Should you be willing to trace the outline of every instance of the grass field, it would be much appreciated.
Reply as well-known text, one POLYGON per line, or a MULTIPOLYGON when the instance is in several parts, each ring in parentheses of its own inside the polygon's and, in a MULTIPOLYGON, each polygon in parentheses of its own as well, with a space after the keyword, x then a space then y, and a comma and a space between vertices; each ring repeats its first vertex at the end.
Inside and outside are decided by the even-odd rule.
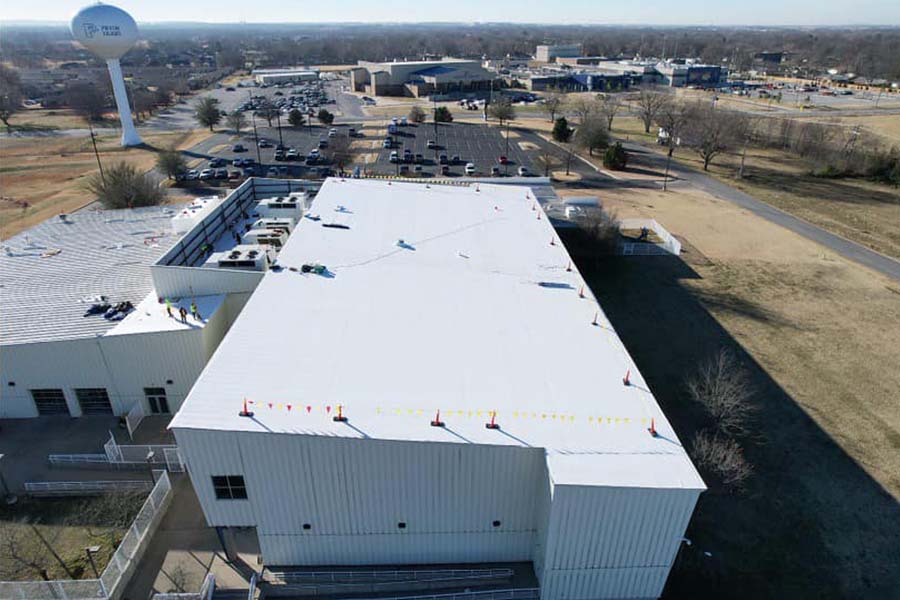
POLYGON ((28 108, 14 114, 10 119, 10 124, 14 130, 23 131, 50 131, 62 129, 74 129, 87 128, 87 122, 83 117, 68 109, 52 109, 28 108))
MULTIPOLYGON (((854 128, 857 126, 871 134, 881 137, 884 141, 886 145, 895 145, 900 147, 900 115, 892 114, 894 115, 871 115, 863 116, 831 117, 827 118, 827 122, 838 124, 848 129, 854 128)), ((804 117, 802 120, 823 120, 822 117, 814 117, 808 118, 804 117)))
POLYGON ((686 397, 684 381, 701 360, 723 347, 730 348, 749 366, 757 392, 758 411, 750 434, 739 439, 755 471, 744 493, 729 492, 704 473, 711 489, 702 496, 687 536, 694 543, 683 548, 666 590, 666 598, 900 598, 900 529, 891 525, 900 522, 900 412, 896 399, 900 381, 900 287, 789 232, 704 193, 688 189, 667 192, 617 187, 603 190, 568 190, 572 193, 595 193, 621 217, 652 216, 684 241, 684 257, 638 257, 576 260, 686 445, 699 425, 698 410, 686 397))
POLYGON ((102 572, 143 503, 145 495, 115 494, 101 497, 44 499, 21 498, 15 506, 0 506, 0 580, 41 580, 41 569, 45 569, 51 579, 87 579, 95 577, 87 558, 84 547, 99 545, 99 551, 93 555, 97 570, 102 572), (61 558, 63 564, 54 558, 48 546, 61 558))
MULTIPOLYGON (((0 237, 5 238, 59 213, 72 211, 92 201, 93 197, 83 188, 87 178, 98 170, 89 137, 61 137, 5 139, 0 146, 0 217, 0 237)), ((144 135, 145 147, 121 148, 118 136, 98 136, 98 147, 103 164, 109 165, 121 161, 128 162, 143 170, 152 169, 156 159, 156 150, 173 146, 186 149, 209 135, 204 131, 189 132, 144 135)))

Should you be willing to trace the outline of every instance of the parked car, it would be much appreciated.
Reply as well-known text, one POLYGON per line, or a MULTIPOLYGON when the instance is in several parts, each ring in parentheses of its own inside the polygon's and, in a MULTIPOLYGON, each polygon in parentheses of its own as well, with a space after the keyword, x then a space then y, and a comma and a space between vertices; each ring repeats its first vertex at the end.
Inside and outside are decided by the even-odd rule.
POLYGON ((356 129, 351 127, 351 128, 348 129, 348 136, 351 137, 356 137, 357 133, 357 131, 356 129))
POLYGON ((267 176, 272 177, 277 177, 278 175, 278 168, 274 166, 271 166, 267 171, 267 176))
POLYGON ((228 178, 229 180, 233 180, 240 179, 242 176, 242 171, 233 170, 228 172, 228 178))
POLYGON ((270 141, 263 139, 261 139, 258 143, 258 147, 261 148, 269 148, 273 146, 273 145, 270 141))
POLYGON ((435 149, 437 146, 436 142, 433 140, 427 140, 426 147, 429 149, 435 149))
POLYGON ((520 166, 517 170, 518 176, 523 177, 529 176, 530 174, 529 170, 524 166, 520 166))
POLYGON ((447 165, 449 163, 449 159, 447 155, 445 154, 440 154, 439 157, 439 164, 443 165, 447 165))
POLYGON ((232 151, 235 152, 245 152, 248 150, 241 144, 234 144, 232 147, 232 151))
POLYGON ((401 117, 400 120, 399 124, 404 127, 408 126, 408 121, 407 117, 401 117))
POLYGON ((504 165, 508 164, 508 158, 504 155, 502 155, 498 157, 498 162, 499 164, 504 165))
POLYGON ((384 139, 382 145, 383 148, 388 149, 392 147, 392 143, 390 139, 384 139))
POLYGON ((451 164, 457 165, 456 164, 461 164, 461 159, 460 155, 453 155, 450 160, 451 160, 451 164))
POLYGON ((222 158, 217 157, 210 160, 209 165, 210 168, 215 168, 224 167, 226 163, 224 159, 222 158))
POLYGON ((255 172, 255 167, 251 166, 245 166, 243 169, 243 175, 246 177, 250 177, 254 176, 255 172))
POLYGON ((236 91, 235 87, 229 86, 224 89, 229 92, 236 91))
POLYGON ((186 172, 185 177, 186 180, 197 180, 199 176, 200 172, 196 169, 191 169, 186 172))
POLYGON ((327 148, 328 144, 328 143, 327 139, 321 137, 318 143, 318 148, 323 148, 321 149, 327 148))
POLYGON ((201 170, 197 178, 204 181, 209 180, 213 178, 215 174, 215 170, 210 168, 205 169, 201 170))
POLYGON ((422 173, 423 169, 422 165, 420 164, 416 164, 413 169, 415 173, 422 173))
POLYGON ((472 175, 474 174, 476 169, 474 163, 470 162, 465 165, 465 171, 466 175, 472 175))
POLYGON ((400 161, 398 152, 395 150, 390 153, 389 161, 392 163, 396 163, 400 161))
POLYGON ((500 176, 500 170, 498 166, 492 166, 490 170, 490 174, 492 177, 496 177, 500 176))
POLYGON ((330 128, 328 132, 328 136, 329 138, 333 138, 336 137, 337 133, 337 132, 336 128, 330 128))
POLYGON ((241 158, 237 158, 232 161, 232 166, 239 167, 243 166, 244 162, 245 161, 241 158))
POLYGON ((299 159, 300 155, 298 151, 298 150, 291 148, 285 154, 285 160, 295 160, 299 159))
POLYGON ((424 161, 424 156, 421 154, 417 153, 414 157, 414 162, 417 164, 422 164, 424 161))
POLYGON ((282 161, 285 160, 285 153, 284 151, 279 149, 275 151, 274 156, 274 160, 278 161, 282 161))
POLYGON ((443 165, 440 167, 440 171, 441 175, 449 175, 449 166, 447 165, 443 165))
POLYGON ((215 175, 214 175, 216 179, 227 179, 229 175, 227 169, 225 168, 219 168, 215 170, 215 175))

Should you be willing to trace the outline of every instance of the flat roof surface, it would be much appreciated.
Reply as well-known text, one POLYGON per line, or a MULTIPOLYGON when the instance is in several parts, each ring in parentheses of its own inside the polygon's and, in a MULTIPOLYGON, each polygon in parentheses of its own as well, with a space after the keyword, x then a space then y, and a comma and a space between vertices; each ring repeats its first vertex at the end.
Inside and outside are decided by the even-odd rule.
POLYGON ((527 187, 500 185, 447 186, 367 180, 328 179, 310 208, 321 220, 303 219, 279 255, 280 272, 268 271, 196 383, 169 427, 430 442, 461 443, 546 448, 553 481, 575 485, 607 485, 703 488, 703 484, 636 367, 527 187), (317 262, 328 268, 322 275, 301 273, 302 265, 317 262), (238 416, 244 397, 251 401, 252 418, 238 416), (438 409, 446 428, 429 426, 438 409), (485 428, 494 411, 500 429, 485 428), (339 404, 347 423, 333 422, 339 404), (660 437, 647 432, 652 418, 660 437), (622 384, 627 372, 631 385, 622 384))
POLYGON ((153 289, 149 267, 178 239, 171 231, 172 208, 151 207, 138 209, 104 210, 84 209, 70 214, 65 223, 56 216, 3 242, 0 255, 0 345, 92 337, 106 333, 119 324, 100 315, 84 316, 91 303, 82 301, 86 297, 105 295, 112 304, 127 300, 136 305, 153 289))

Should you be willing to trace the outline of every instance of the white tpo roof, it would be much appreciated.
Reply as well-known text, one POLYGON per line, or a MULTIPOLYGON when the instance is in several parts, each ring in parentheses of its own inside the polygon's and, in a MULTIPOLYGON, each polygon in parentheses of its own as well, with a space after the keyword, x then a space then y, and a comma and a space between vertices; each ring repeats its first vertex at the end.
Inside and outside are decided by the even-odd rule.
POLYGON ((277 258, 284 270, 267 273, 171 423, 170 427, 434 442, 545 447, 553 481, 570 484, 703 488, 703 484, 635 366, 527 187, 495 185, 449 186, 378 181, 328 179, 313 202, 311 214, 321 220, 303 219, 277 258), (325 274, 301 273, 305 262, 326 265, 325 274), (246 396, 253 418, 238 416, 246 396), (439 408, 445 428, 429 426, 439 408), (499 430, 485 428, 495 410, 499 430), (339 405, 347 423, 332 420, 339 405), (647 432, 652 418, 659 438, 647 432), (627 371, 632 385, 622 384, 627 371))

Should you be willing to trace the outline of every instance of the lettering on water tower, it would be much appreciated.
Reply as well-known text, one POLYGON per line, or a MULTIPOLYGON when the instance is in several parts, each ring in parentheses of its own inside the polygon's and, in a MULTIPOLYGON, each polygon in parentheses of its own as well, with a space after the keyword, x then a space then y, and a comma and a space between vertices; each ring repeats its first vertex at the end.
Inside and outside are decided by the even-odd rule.
POLYGON ((99 27, 92 23, 85 23, 83 27, 85 38, 92 39, 99 33, 101 37, 122 37, 121 28, 117 25, 103 25, 99 27))

